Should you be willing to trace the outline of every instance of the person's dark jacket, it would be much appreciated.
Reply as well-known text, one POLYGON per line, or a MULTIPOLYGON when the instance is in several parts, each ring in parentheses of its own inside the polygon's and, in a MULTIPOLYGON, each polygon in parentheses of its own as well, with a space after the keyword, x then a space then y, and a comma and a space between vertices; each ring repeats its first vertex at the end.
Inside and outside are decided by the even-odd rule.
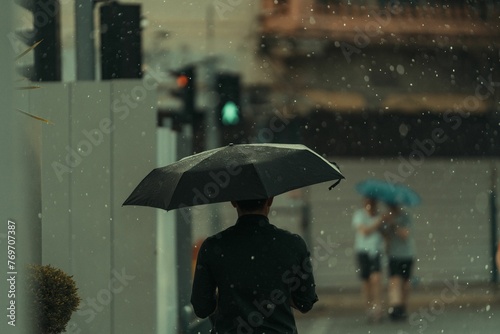
POLYGON ((199 250, 193 285, 191 301, 196 315, 201 318, 211 317, 213 324, 213 333, 297 333, 291 306, 292 305, 303 313, 309 311, 318 299, 315 290, 310 254, 303 239, 299 236, 271 225, 266 217, 261 215, 245 215, 240 217, 235 225, 205 240, 199 250))

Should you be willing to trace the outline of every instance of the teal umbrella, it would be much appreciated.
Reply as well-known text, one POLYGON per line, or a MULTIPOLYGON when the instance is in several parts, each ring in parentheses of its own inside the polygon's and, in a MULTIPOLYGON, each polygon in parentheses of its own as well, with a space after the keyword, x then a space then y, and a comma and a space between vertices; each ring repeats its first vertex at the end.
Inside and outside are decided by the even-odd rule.
POLYGON ((365 197, 374 198, 390 205, 415 206, 419 205, 421 202, 420 196, 412 189, 405 185, 388 182, 383 180, 373 179, 368 179, 361 182, 356 185, 356 190, 365 197))

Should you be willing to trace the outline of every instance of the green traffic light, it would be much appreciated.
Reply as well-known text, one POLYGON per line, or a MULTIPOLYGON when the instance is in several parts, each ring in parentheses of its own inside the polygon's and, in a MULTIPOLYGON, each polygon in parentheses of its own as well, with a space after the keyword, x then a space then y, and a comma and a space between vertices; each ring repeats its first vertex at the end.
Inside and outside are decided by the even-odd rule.
POLYGON ((221 119, 223 124, 226 125, 235 125, 239 123, 240 119, 239 110, 235 103, 231 101, 229 101, 222 107, 221 114, 221 119))

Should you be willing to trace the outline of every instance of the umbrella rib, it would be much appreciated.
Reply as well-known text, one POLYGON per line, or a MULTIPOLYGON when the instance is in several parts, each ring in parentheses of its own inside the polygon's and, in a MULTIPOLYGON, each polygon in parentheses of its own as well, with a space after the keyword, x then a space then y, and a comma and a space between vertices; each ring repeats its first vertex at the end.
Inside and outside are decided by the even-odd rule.
POLYGON ((261 186, 268 195, 267 194, 267 198, 274 196, 275 195, 270 196, 269 194, 269 190, 265 183, 263 182, 262 175, 256 167, 255 169, 255 165, 252 165, 252 168, 259 177, 258 179, 261 186))

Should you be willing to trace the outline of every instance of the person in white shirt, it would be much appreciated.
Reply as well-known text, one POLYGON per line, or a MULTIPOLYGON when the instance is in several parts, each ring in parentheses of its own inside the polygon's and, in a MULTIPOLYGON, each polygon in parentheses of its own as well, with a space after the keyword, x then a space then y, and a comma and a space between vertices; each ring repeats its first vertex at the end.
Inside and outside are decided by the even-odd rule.
POLYGON ((368 320, 376 322, 380 320, 382 316, 381 293, 381 261, 384 245, 383 235, 379 232, 382 222, 381 218, 377 210, 377 201, 373 198, 367 198, 364 198, 364 207, 355 211, 353 215, 352 224, 356 231, 355 238, 354 249, 356 254, 358 267, 357 270, 362 281, 362 292, 366 305, 368 316, 368 320))

